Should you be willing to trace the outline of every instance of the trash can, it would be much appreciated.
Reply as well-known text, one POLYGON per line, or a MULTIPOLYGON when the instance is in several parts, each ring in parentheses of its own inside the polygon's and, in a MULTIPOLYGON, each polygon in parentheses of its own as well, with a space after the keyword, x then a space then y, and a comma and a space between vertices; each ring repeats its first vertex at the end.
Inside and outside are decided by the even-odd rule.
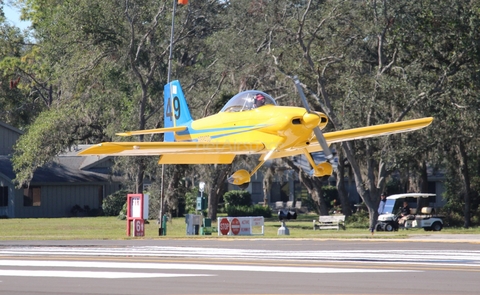
POLYGON ((209 218, 204 218, 203 221, 203 225, 202 225, 200 234, 203 235, 210 235, 212 234, 211 219, 209 218))

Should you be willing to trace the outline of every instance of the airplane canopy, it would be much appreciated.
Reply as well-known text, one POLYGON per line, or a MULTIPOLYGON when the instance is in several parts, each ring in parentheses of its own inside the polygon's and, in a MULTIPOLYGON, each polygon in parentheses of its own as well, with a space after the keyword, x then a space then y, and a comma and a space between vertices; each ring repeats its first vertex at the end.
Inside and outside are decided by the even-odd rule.
POLYGON ((222 109, 220 112, 240 112, 254 109, 260 107, 264 105, 277 105, 274 99, 269 95, 261 91, 253 90, 247 90, 249 91, 244 91, 237 94, 230 99, 222 109))

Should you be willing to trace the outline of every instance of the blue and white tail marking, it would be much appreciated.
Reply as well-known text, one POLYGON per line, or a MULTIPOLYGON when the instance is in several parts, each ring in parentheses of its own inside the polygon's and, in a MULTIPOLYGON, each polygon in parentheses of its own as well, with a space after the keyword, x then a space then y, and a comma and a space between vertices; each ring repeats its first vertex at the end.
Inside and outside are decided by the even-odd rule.
MULTIPOLYGON (((169 83, 164 86, 164 128, 180 126, 185 126, 192 122, 192 118, 182 89, 179 81, 176 80, 169 83)), ((164 135, 164 142, 175 142, 175 136, 174 132, 166 132, 164 135)))

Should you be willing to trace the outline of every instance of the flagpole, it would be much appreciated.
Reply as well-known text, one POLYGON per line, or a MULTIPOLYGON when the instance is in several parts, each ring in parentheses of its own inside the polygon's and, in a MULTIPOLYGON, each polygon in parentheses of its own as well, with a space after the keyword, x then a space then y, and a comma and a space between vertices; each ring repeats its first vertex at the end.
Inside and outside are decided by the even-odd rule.
MULTIPOLYGON (((173 3, 172 16, 171 33, 169 49, 168 68, 167 80, 167 84, 171 83, 170 82, 171 76, 172 56, 173 50, 174 28, 174 21, 177 4, 177 0, 174 0, 173 3)), ((163 224, 164 218, 163 219, 164 211, 164 172, 165 168, 163 163, 162 165, 161 170, 161 182, 160 203, 159 221, 160 225, 159 230, 159 236, 164 235, 166 231, 164 231, 163 226, 167 226, 163 224)))
POLYGON ((177 4, 177 1, 175 0, 173 2, 172 19, 171 30, 170 45, 169 52, 168 69, 167 84, 170 83, 171 75, 171 70, 172 56, 173 48, 174 30, 174 21, 177 4))

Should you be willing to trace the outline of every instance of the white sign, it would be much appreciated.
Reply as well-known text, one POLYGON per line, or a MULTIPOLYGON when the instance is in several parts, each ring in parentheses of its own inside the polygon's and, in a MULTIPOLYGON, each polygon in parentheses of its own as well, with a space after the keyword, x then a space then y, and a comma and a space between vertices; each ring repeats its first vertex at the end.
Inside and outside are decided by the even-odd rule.
POLYGON ((141 218, 141 198, 139 197, 132 197, 131 200, 131 218, 141 218))
POLYGON ((225 217, 217 218, 218 231, 218 235, 264 235, 264 217, 260 216, 261 217, 256 216, 254 217, 225 217), (253 233, 259 227, 261 228, 259 233, 253 233), (228 220, 228 227, 225 221, 228 220))

